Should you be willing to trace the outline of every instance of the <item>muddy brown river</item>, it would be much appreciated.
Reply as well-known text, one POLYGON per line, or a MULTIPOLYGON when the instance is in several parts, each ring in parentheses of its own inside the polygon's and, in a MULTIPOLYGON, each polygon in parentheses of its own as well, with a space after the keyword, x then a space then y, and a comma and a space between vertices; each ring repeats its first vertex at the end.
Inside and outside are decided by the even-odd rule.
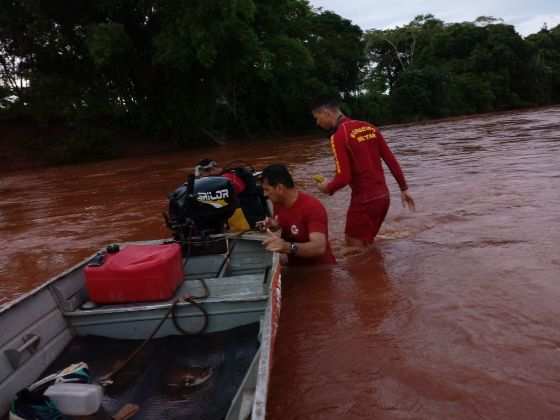
MULTIPOLYGON (((417 205, 417 213, 406 212, 400 204, 397 185, 386 170, 393 201, 375 248, 361 255, 342 257, 342 238, 349 191, 342 191, 331 197, 320 196, 329 211, 332 245, 340 264, 330 269, 287 270, 283 304, 272 376, 268 414, 271 419, 560 419, 560 107, 555 107, 388 128, 383 133, 401 163, 417 205)), ((252 144, 236 144, 173 154, 14 173, 0 176, 0 305, 29 290, 110 242, 168 237, 161 215, 166 206, 166 195, 185 180, 194 163, 205 156, 224 162, 240 158, 260 167, 272 162, 288 162, 301 189, 314 192, 312 174, 332 175, 334 164, 325 138, 301 138, 252 144)))

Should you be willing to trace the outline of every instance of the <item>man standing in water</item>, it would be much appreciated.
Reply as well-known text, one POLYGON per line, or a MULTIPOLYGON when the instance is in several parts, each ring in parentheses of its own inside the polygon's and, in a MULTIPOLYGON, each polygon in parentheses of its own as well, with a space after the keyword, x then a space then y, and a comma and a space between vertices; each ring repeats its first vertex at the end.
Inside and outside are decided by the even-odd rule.
POLYGON ((319 200, 295 188, 294 182, 288 170, 284 165, 277 164, 266 167, 262 173, 262 186, 266 197, 273 203, 274 215, 272 219, 267 218, 262 225, 268 231, 268 237, 262 242, 268 251, 279 252, 287 255, 289 265, 315 265, 334 264, 336 260, 331 250, 328 238, 328 223, 326 210, 319 200))
POLYGON ((319 190, 330 195, 349 184, 352 190, 351 200, 347 214, 345 232, 347 245, 352 248, 367 246, 373 242, 386 216, 390 202, 390 195, 385 180, 381 159, 386 163, 400 188, 402 204, 414 211, 415 203, 409 192, 404 175, 395 157, 386 143, 380 131, 371 124, 346 117, 341 111, 337 101, 329 98, 316 101, 312 108, 312 113, 318 126, 333 133, 330 138, 331 145, 336 167, 336 175, 330 182, 322 181, 318 183, 319 190))

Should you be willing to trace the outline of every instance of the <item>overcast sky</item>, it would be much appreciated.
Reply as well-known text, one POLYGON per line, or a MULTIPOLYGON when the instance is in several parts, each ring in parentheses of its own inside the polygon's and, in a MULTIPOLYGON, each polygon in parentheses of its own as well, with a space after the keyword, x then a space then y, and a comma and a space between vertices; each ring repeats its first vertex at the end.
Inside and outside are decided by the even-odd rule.
POLYGON ((384 29, 407 24, 416 16, 420 14, 431 14, 447 23, 452 22, 474 21, 478 16, 491 16, 503 19, 505 23, 512 24, 521 35, 525 36, 539 31, 545 22, 550 29, 560 23, 560 0, 428 0, 308 0, 312 6, 334 11, 338 14, 352 21, 363 29, 384 29))

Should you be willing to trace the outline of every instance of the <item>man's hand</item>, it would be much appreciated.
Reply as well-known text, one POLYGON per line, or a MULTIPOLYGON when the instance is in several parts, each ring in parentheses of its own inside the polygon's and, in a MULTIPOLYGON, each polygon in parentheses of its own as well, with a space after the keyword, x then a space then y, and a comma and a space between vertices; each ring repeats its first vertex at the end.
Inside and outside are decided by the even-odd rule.
POLYGON ((327 189, 328 183, 326 180, 320 183, 317 183, 317 187, 321 193, 327 193, 327 189))
POLYGON ((403 207, 406 208, 408 207, 411 211, 415 211, 415 204, 414 200, 408 190, 404 190, 406 191, 401 191, 401 199, 403 207))
POLYGON ((264 232, 268 230, 269 230, 273 232, 279 231, 280 227, 277 216, 274 216, 274 218, 266 217, 264 220, 256 222, 256 227, 260 232, 264 232))
POLYGON ((262 243, 265 247, 265 249, 271 252, 277 252, 285 254, 289 253, 289 243, 278 236, 268 229, 267 230, 267 237, 262 243))

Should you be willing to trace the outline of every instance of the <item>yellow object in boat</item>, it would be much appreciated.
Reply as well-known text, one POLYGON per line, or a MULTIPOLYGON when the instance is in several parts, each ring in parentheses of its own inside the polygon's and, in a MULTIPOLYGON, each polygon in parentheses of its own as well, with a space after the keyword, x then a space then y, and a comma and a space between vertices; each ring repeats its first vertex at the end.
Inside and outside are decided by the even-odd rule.
POLYGON ((230 231, 235 232, 241 232, 249 230, 250 226, 242 209, 238 207, 234 212, 232 216, 228 220, 228 226, 230 231))

